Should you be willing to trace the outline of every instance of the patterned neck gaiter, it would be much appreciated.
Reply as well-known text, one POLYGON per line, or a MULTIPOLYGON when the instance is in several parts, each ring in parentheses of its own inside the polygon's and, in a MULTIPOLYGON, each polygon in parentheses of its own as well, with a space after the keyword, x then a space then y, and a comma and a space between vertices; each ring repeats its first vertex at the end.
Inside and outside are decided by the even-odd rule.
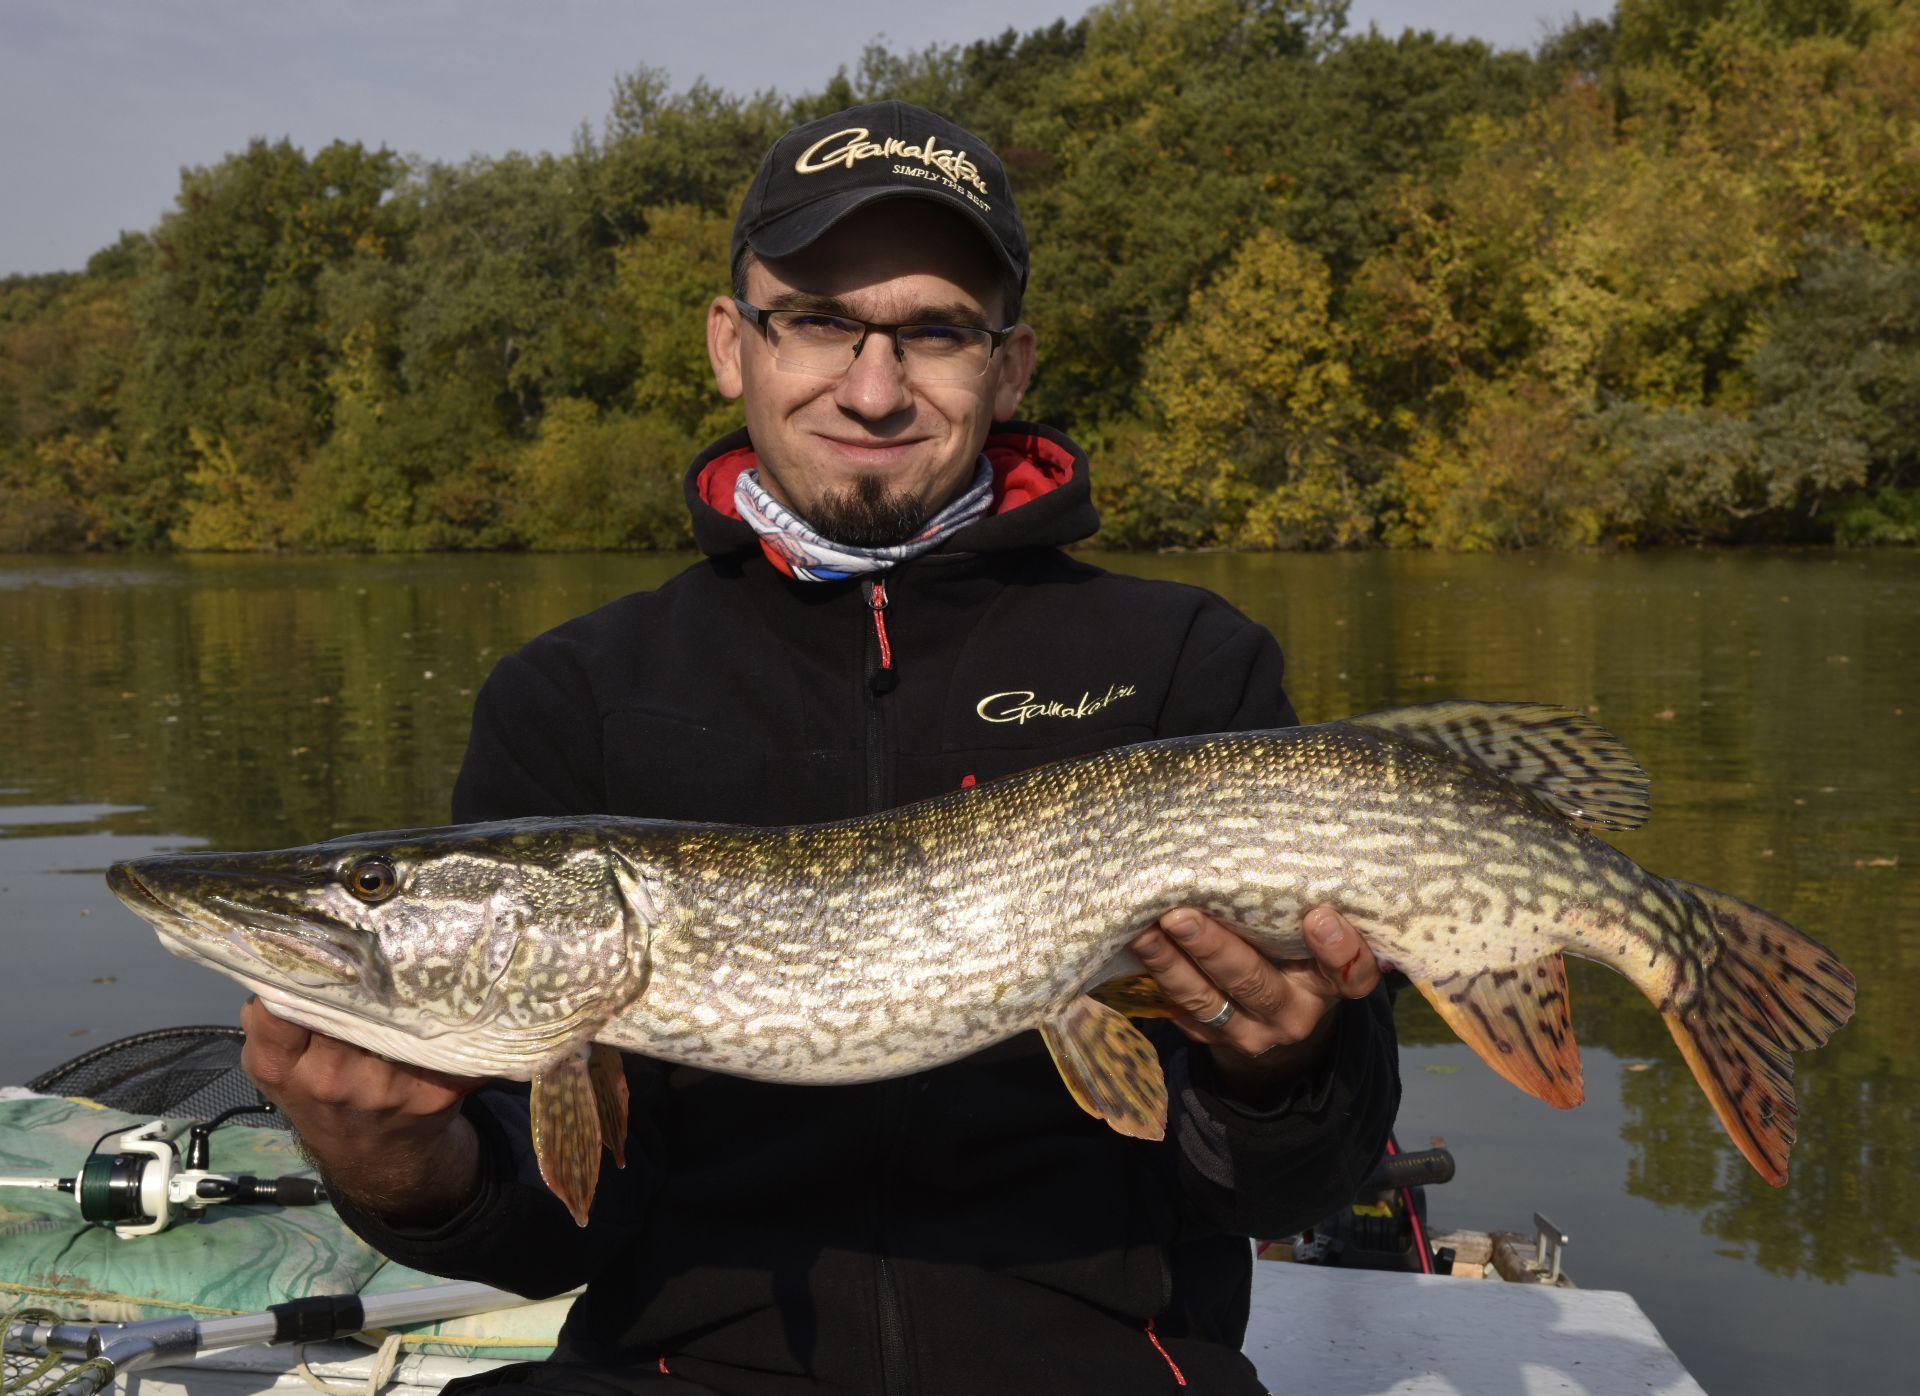
POLYGON ((773 563, 799 580, 830 581, 879 572, 930 550, 944 537, 992 511, 993 470, 984 454, 978 461, 974 478, 966 490, 925 522, 913 536, 900 543, 878 547, 859 547, 829 540, 772 497, 759 482, 757 469, 742 470, 735 483, 734 503, 740 517, 754 529, 773 563))

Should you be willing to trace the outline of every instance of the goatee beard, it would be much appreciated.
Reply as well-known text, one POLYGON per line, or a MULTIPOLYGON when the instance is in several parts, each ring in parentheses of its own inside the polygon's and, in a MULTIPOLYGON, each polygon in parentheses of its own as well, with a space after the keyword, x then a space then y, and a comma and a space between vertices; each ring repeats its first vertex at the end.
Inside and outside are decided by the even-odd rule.
POLYGON ((862 476, 853 487, 821 496, 809 509, 805 520, 825 538, 844 545, 864 548, 885 547, 903 542, 919 531, 927 516, 922 495, 912 491, 894 490, 881 476, 862 476))

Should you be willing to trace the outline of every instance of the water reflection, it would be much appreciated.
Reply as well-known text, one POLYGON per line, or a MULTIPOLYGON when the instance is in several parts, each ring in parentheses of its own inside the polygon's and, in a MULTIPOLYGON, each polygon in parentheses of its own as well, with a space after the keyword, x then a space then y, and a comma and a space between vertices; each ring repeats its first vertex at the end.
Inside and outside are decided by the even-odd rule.
MULTIPOLYGON (((1690 1216, 1750 1271, 1826 1280, 1910 1270, 1920 1254, 1920 1205, 1909 1160, 1920 1139, 1919 891, 1920 809, 1920 557, 1783 552, 1522 558, 1189 556, 1106 559, 1111 565, 1218 589, 1283 638, 1291 692, 1309 721, 1442 696, 1550 699, 1591 710, 1623 738, 1653 776, 1654 820, 1618 843, 1652 870, 1724 888, 1776 911, 1828 942, 1861 979, 1859 1016, 1827 1048, 1796 1060, 1803 1128, 1786 1190, 1760 1184, 1719 1130, 1653 1009, 1619 976, 1576 966, 1574 1024, 1588 1048, 1645 1068, 1589 1078, 1618 1095, 1617 1131, 1630 1159, 1576 1204, 1592 1213, 1618 1193, 1690 1216)), ((683 558, 442 557, 414 559, 0 559, 0 895, 9 949, 40 991, 0 1021, 0 1076, 15 1079, 72 1053, 68 1036, 205 1016, 231 1021, 222 979, 172 963, 108 897, 95 874, 114 858, 193 843, 252 848, 442 820, 475 689, 499 655, 545 627, 679 570, 683 558), (130 966, 149 991, 135 995, 116 966, 130 966)), ((1544 1177, 1569 1169, 1564 1118, 1501 1085, 1486 1127, 1544 1177)), ((1403 1003, 1404 1034, 1415 1047, 1452 1040, 1422 1004, 1403 1003)), ((1522 1221, 1533 1200, 1518 1195, 1503 1219, 1522 1221)))
MULTIPOLYGON (((1581 1042, 1659 1066, 1623 1076, 1624 1136, 1636 1146, 1627 1185, 1635 1195, 1697 1214, 1701 1226, 1765 1271, 1837 1281, 1853 1273, 1892 1273, 1920 1257, 1920 1204, 1905 1159, 1920 1141, 1919 1014, 1920 894, 1899 869, 1920 857, 1920 709, 1911 695, 1920 670, 1920 558, 1819 553, 1745 553, 1483 559, 1372 555, 1328 559, 1225 556, 1155 560, 1154 571, 1221 589, 1283 637, 1295 701, 1308 720, 1431 697, 1548 698, 1590 710, 1624 739, 1653 777, 1654 816, 1646 828, 1613 840, 1651 870, 1723 888, 1774 910, 1831 945, 1861 980, 1857 1017, 1822 1050, 1795 1058, 1802 1119, 1789 1188, 1775 1191, 1753 1175, 1716 1123, 1654 1010, 1621 977, 1576 965, 1573 1020, 1581 1042)), ((1451 1037, 1421 1003, 1406 1003, 1400 1017, 1409 1042, 1440 1043, 1451 1037)))
MULTIPOLYGON (((92 827, 115 815, 138 813, 143 807, 134 805, 87 804, 69 805, 0 805, 0 837, 30 837, 61 829, 82 829, 92 827)), ((0 791, 0 799, 20 791, 0 791)))

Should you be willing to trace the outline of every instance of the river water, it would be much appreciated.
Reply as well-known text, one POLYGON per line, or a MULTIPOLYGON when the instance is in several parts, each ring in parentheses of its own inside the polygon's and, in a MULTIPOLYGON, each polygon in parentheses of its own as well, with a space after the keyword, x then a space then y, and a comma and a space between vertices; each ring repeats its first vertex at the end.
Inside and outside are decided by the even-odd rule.
MULTIPOLYGON (((1653 777, 1654 819, 1616 843, 1653 870, 1737 892, 1812 931, 1860 978, 1859 1015, 1827 1048, 1796 1060, 1801 1135, 1784 1190, 1762 1184, 1725 1139, 1653 1010, 1618 975, 1576 963, 1574 1021, 1585 1052, 1588 1104, 1565 1114, 1525 1098, 1486 1069, 1410 994, 1400 1004, 1407 1092, 1398 1132, 1405 1148, 1443 1137, 1459 1158, 1459 1179, 1429 1194, 1434 1226, 1525 1229, 1540 1210, 1573 1236, 1567 1265, 1583 1286, 1630 1290, 1708 1390, 1720 1393, 1907 1390, 1907 1339, 1920 1308, 1920 802, 1920 556, 1797 551, 1479 558, 1414 555, 1102 557, 1105 565, 1214 588, 1275 631, 1289 655, 1289 689, 1305 721, 1446 696, 1543 699, 1591 710, 1629 745, 1653 777)), ((167 957, 99 876, 113 859, 200 845, 241 848, 306 842, 349 830, 442 823, 474 690, 499 656, 549 625, 677 571, 684 557, 452 557, 400 558, 0 559, 0 1083, 21 1080, 91 1046, 149 1026, 234 1020, 239 995, 224 979, 167 957)))

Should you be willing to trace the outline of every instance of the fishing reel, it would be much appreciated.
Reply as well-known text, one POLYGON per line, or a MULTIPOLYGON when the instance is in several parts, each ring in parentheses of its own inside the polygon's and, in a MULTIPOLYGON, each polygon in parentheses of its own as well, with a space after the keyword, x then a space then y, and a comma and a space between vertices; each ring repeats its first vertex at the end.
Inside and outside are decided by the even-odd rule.
POLYGON ((190 1214, 223 1202, 313 1205, 327 1200, 324 1185, 316 1178, 292 1175, 272 1178, 214 1173, 208 1169, 211 1131, 235 1115, 261 1112, 266 1106, 252 1105, 229 1110, 207 1122, 189 1127, 184 1155, 164 1121, 158 1120, 123 1131, 110 1132, 96 1141, 76 1177, 52 1179, 0 1178, 0 1186, 22 1186, 67 1192, 76 1198, 82 1218, 90 1223, 111 1225, 115 1235, 123 1239, 156 1234, 190 1214))

